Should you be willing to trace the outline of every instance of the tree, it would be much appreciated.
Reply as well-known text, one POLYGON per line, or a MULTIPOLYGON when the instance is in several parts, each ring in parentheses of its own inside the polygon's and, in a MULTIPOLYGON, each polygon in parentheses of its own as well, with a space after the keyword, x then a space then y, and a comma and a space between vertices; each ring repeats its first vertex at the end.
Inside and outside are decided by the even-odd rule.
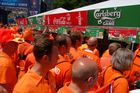
POLYGON ((103 1, 107 1, 105 0, 55 0, 54 2, 54 6, 55 8, 62 7, 69 10, 77 8, 91 4, 103 1))

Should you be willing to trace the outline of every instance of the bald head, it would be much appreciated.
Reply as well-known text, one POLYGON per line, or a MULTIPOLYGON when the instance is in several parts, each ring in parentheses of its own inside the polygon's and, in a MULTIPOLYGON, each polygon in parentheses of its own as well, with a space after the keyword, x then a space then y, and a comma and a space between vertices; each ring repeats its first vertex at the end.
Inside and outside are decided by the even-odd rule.
POLYGON ((89 46, 94 46, 95 45, 96 46, 98 42, 97 38, 95 37, 90 37, 87 43, 89 46))
POLYGON ((77 60, 73 63, 72 68, 72 80, 75 82, 80 81, 84 81, 88 79, 90 77, 96 78, 97 77, 98 69, 96 62, 95 62, 88 58, 81 58, 77 60))

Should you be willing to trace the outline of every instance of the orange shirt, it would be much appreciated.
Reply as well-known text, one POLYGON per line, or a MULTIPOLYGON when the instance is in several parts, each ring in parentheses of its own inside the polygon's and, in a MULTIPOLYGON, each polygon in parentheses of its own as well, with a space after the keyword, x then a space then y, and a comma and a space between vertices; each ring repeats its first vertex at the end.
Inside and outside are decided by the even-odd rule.
POLYGON ((89 50, 90 49, 85 49, 85 50, 81 52, 81 55, 85 57, 87 57, 91 59, 97 63, 99 71, 103 71, 102 70, 99 57, 95 55, 94 55, 93 51, 89 50))
POLYGON ((27 73, 19 80, 15 87, 13 91, 13 93, 56 93, 55 90, 55 88, 53 88, 52 81, 51 83, 49 76, 47 81, 44 77, 40 76, 37 74, 33 72, 29 69, 27 73))
POLYGON ((99 50, 95 48, 93 51, 93 54, 99 57, 100 57, 99 50))
POLYGON ((102 69, 104 69, 110 65, 111 65, 110 60, 111 60, 111 56, 109 55, 107 56, 105 56, 101 57, 100 61, 102 69))
POLYGON ((25 72, 27 72, 29 67, 35 64, 36 61, 33 53, 31 53, 27 55, 25 62, 25 72))
POLYGON ((87 44, 82 44, 79 48, 79 50, 83 50, 89 47, 88 46, 87 44))
POLYGON ((68 84, 64 84, 66 85, 60 89, 59 89, 57 93, 75 93, 69 88, 68 87, 69 83, 66 83, 68 84))
POLYGON ((17 81, 16 72, 15 66, 10 57, 6 54, 2 52, 0 52, 0 84, 2 84, 6 85, 6 87, 9 93, 12 93, 12 91, 14 87, 14 85, 15 85, 17 81))
POLYGON ((66 82, 70 82, 71 78, 71 66, 70 62, 66 61, 65 60, 63 56, 59 55, 59 59, 57 64, 53 70, 52 68, 52 71, 54 74, 55 75, 56 87, 58 89, 64 86, 66 82))
MULTIPOLYGON (((120 78, 116 80, 115 80, 113 84, 113 88, 111 89, 113 89, 113 93, 128 93, 129 92, 129 88, 127 87, 129 87, 128 82, 125 78, 120 78)), ((105 85, 111 82, 113 82, 111 81, 118 77, 123 75, 121 74, 122 73, 116 70, 111 67, 107 68, 107 70, 105 72, 104 76, 104 80, 103 84, 105 85)), ((106 93, 108 93, 107 91, 106 93)))
POLYGON ((111 55, 109 53, 109 49, 107 49, 102 55, 102 57, 105 57, 111 55))
MULTIPOLYGON (((82 51, 83 50, 87 49, 88 47, 88 45, 86 44, 82 44, 78 49, 82 51)), ((93 51, 92 49, 94 55, 98 56, 99 57, 100 56, 99 51, 96 47, 93 51)))
POLYGON ((73 61, 81 57, 81 54, 79 50, 72 47, 70 49, 70 53, 72 56, 73 61))
POLYGON ((133 63, 130 70, 129 77, 128 78, 129 82, 133 82, 139 80, 140 78, 140 50, 138 48, 135 53, 135 55, 133 63))

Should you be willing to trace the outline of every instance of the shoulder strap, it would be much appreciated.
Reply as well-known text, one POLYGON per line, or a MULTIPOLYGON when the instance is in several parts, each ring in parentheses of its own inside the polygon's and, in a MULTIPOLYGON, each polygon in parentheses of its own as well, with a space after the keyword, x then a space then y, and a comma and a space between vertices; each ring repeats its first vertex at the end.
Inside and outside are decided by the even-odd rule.
POLYGON ((62 61, 56 64, 57 65, 65 62, 69 62, 67 61, 62 61))
POLYGON ((119 76, 115 78, 114 81, 120 78, 125 78, 123 76, 119 76))

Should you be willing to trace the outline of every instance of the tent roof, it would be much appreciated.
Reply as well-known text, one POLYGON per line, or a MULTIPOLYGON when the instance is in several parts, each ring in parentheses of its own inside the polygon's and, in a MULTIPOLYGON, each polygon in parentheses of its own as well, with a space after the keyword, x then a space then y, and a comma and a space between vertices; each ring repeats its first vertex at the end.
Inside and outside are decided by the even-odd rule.
POLYGON ((140 5, 140 0, 108 0, 110 1, 106 1, 99 3, 90 5, 75 9, 71 10, 71 12, 74 11, 78 11, 91 10, 95 9, 108 8, 115 7, 128 6, 136 5, 140 5))
POLYGON ((33 17, 45 15, 49 14, 53 14, 60 13, 67 12, 69 11, 63 8, 58 8, 45 12, 41 13, 36 15, 30 16, 27 18, 33 17))

